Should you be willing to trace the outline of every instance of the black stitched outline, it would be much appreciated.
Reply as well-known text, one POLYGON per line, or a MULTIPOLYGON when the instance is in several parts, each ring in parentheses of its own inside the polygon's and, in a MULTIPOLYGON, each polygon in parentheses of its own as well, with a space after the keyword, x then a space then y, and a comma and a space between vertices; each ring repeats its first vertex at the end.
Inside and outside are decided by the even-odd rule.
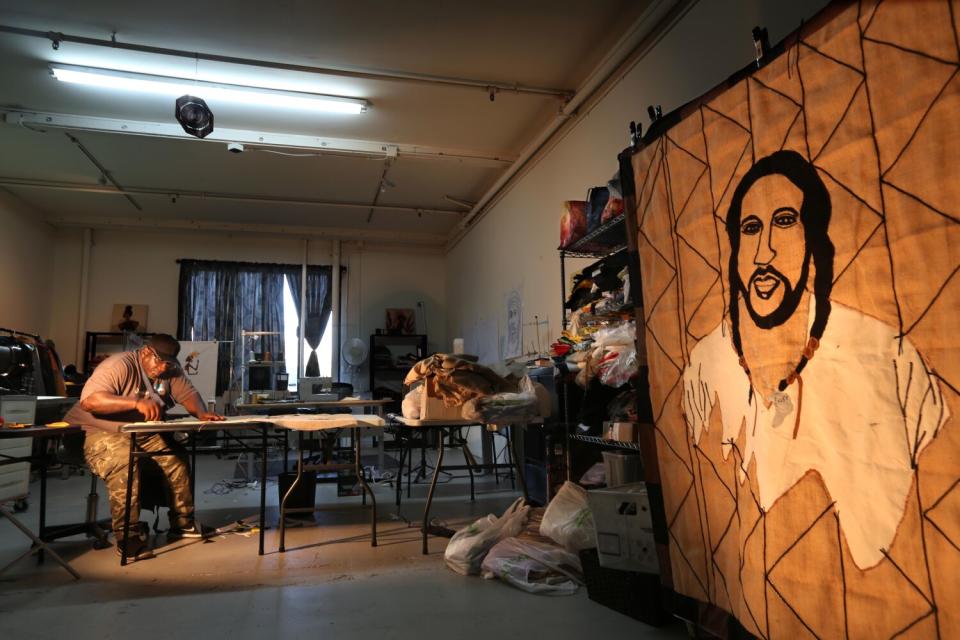
POLYGON ((914 200, 928 209, 932 212, 941 216, 956 224, 960 224, 960 219, 956 218, 950 214, 939 210, 931 205, 915 194, 907 191, 893 183, 883 179, 881 179, 881 184, 885 185, 914 200))
MULTIPOLYGON (((897 309, 899 334, 903 334, 903 316, 897 293, 896 281, 892 251, 889 241, 890 235, 887 225, 885 197, 881 186, 880 193, 880 199, 885 235, 885 242, 887 249, 888 259, 890 270, 891 285, 894 302, 897 309)), ((869 83, 865 81, 864 86, 866 91, 868 112, 870 117, 871 138, 874 144, 877 163, 877 175, 880 176, 882 172, 880 161, 879 145, 876 135, 876 127, 869 87, 869 83)), ((861 55, 864 62, 864 70, 867 71, 863 41, 865 29, 861 27, 859 18, 862 7, 862 3, 858 8, 858 18, 857 22, 860 33, 860 45, 861 55)), ((869 22, 871 23, 880 5, 879 1, 869 22)))
POLYGON ((701 108, 708 110, 712 112, 718 116, 730 122, 743 131, 748 134, 748 136, 752 135, 751 130, 745 127, 735 119, 713 108, 707 104, 703 104, 701 108))
MULTIPOLYGON (((935 609, 931 609, 919 618, 910 623, 905 627, 899 630, 892 635, 891 636, 891 640, 905 633, 910 629, 917 624, 935 613, 935 609)), ((939 638, 939 631, 938 636, 939 638)))
POLYGON ((817 154, 811 161, 815 164, 826 149, 836 133, 840 128, 850 111, 859 93, 866 81, 864 77, 857 86, 842 113, 842 114, 834 127, 821 146, 817 154))
POLYGON ((936 95, 927 107, 910 136, 893 161, 881 175, 881 181, 886 182, 887 174, 893 170, 906 151, 910 146, 925 121, 950 84, 957 76, 960 69, 954 69, 936 95))
POLYGON ((923 319, 935 303, 937 302, 943 291, 960 269, 960 264, 958 264, 946 279, 938 290, 936 294, 924 310, 913 323, 904 333, 904 335, 909 334, 923 319))
MULTIPOLYGON (((812 50, 819 55, 830 60, 839 65, 846 67, 852 71, 863 77, 867 76, 865 70, 859 69, 853 65, 831 55, 812 45, 807 40, 799 43, 805 47, 812 50)), ((798 62, 799 60, 799 51, 798 53, 798 62)))
POLYGON ((840 279, 853 264, 873 237, 882 226, 882 222, 878 222, 872 231, 847 264, 836 277, 833 282, 834 288, 836 284, 840 279))
MULTIPOLYGON (((882 221, 884 217, 883 213, 869 204, 860 196, 854 192, 842 182, 835 177, 826 169, 820 165, 816 165, 816 169, 821 173, 828 177, 830 180, 873 213, 882 221)), ((877 185, 877 193, 880 197, 882 189, 880 182, 878 178, 877 185)))
MULTIPOLYGON (((702 135, 708 171, 708 185, 710 194, 712 211, 712 216, 716 219, 716 208, 717 204, 714 199, 713 184, 708 144, 705 129, 705 120, 703 114, 703 106, 698 110, 701 120, 701 135, 702 135)), ((717 270, 720 274, 722 296, 723 314, 726 315, 726 297, 725 286, 722 275, 722 252, 719 233, 715 221, 711 219, 717 246, 717 251, 718 261, 717 270)), ((737 172, 735 167, 734 172, 737 172)))
MULTIPOLYGON (((705 503, 707 494, 705 486, 703 482, 703 476, 700 458, 700 454, 696 455, 697 463, 695 469, 699 472, 701 491, 696 491, 697 497, 698 513, 700 521, 700 531, 703 542, 704 558, 704 568, 710 602, 715 604, 715 597, 710 595, 710 589, 715 589, 715 585, 711 584, 713 558, 709 517, 708 509, 705 503), (700 509, 700 500, 701 496, 704 500, 703 510, 700 509)), ((689 437, 684 439, 688 442, 688 448, 692 449, 691 458, 695 456, 692 454, 698 450, 698 446, 689 437)), ((697 481, 697 475, 694 475, 694 482, 695 486, 697 481)))
POLYGON ((920 534, 924 561, 927 573, 928 586, 930 590, 930 598, 933 611, 936 630, 938 640, 941 636, 938 611, 929 560, 924 523, 924 516, 923 503, 920 488, 920 483, 919 470, 914 467, 914 484, 917 500, 917 505, 919 514, 920 534))
POLYGON ((915 50, 893 42, 880 40, 867 36, 863 36, 861 39, 878 45, 884 45, 908 53, 923 57, 933 61, 952 66, 956 66, 957 62, 944 59, 938 57, 921 51, 915 50))
POLYGON ((844 550, 841 537, 841 532, 839 516, 835 510, 833 513, 836 525, 837 542, 837 546, 841 570, 842 596, 842 606, 845 638, 849 639, 850 634, 849 630, 847 600, 847 587, 844 557, 844 550))
POLYGON ((951 0, 947 0, 946 5, 947 3, 948 10, 950 17, 951 26, 954 38, 955 46, 957 50, 958 60, 960 60, 960 38, 958 35, 956 25, 956 17, 953 10, 953 4, 951 0))
POLYGON ((806 622, 794 608, 775 585, 771 581, 767 580, 767 582, 777 595, 781 601, 809 632, 812 635, 818 640, 822 639, 806 622))
MULTIPOLYGON (((794 119, 791 123, 786 132, 783 139, 780 144, 779 151, 784 149, 789 138, 790 134, 794 127, 800 119, 802 109, 798 109, 797 113, 795 114, 794 119)), ((804 131, 804 137, 806 134, 804 131)))
POLYGON ((708 297, 713 290, 717 283, 717 281, 721 279, 721 275, 718 275, 694 309, 689 318, 686 330, 689 336, 696 338, 697 342, 702 340, 704 336, 696 336, 690 332, 690 324, 692 324, 693 319, 697 314, 708 297))
POLYGON ((754 76, 750 76, 748 80, 752 81, 759 85, 762 88, 776 94, 781 97, 790 102, 799 109, 802 108, 800 103, 790 96, 785 93, 754 76))

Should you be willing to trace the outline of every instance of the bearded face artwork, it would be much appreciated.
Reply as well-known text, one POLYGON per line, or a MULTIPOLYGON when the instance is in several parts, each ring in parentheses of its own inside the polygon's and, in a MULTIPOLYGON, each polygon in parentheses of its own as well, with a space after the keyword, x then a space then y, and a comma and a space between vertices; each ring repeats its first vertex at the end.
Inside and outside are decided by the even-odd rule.
POLYGON ((803 371, 807 358, 804 354, 810 337, 819 342, 830 313, 829 295, 832 284, 834 249, 827 232, 831 211, 829 194, 813 166, 795 151, 780 151, 759 160, 743 177, 733 195, 726 223, 731 249, 729 272, 731 298, 730 307, 734 346, 764 400, 769 404, 775 391, 782 392, 791 379, 803 371), (812 262, 814 262, 817 312, 813 327, 808 327, 806 290, 812 262), (784 358, 771 358, 770 353, 784 353, 784 358), (741 322, 741 308, 746 310, 748 318, 741 322))
POLYGON ((621 153, 621 176, 629 172, 625 197, 634 227, 644 305, 642 339, 646 348, 654 422, 643 456, 656 459, 663 500, 669 570, 661 579, 689 607, 681 611, 705 625, 724 609, 755 637, 960 637, 960 613, 950 605, 960 599, 960 438, 955 423, 960 409, 960 142, 956 4, 932 0, 884 0, 880 2, 834 2, 755 64, 668 115, 636 146, 621 153))

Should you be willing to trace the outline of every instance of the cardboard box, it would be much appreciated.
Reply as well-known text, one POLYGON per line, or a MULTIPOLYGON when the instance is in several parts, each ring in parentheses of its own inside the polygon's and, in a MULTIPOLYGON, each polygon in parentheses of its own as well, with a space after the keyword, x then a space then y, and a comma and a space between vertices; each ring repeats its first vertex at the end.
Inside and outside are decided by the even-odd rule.
POLYGON ((435 384, 431 379, 427 379, 424 384, 424 391, 421 395, 421 403, 420 420, 459 420, 462 416, 462 406, 459 405, 451 407, 446 406, 443 400, 436 395, 435 384))
POLYGON ((651 513, 645 483, 636 483, 613 488, 588 491, 588 500, 597 530, 597 548, 600 565, 607 568, 655 574, 659 572, 659 565, 652 527, 651 513))
POLYGON ((603 423, 603 439, 624 442, 636 442, 638 430, 636 422, 611 422, 607 421, 603 423))

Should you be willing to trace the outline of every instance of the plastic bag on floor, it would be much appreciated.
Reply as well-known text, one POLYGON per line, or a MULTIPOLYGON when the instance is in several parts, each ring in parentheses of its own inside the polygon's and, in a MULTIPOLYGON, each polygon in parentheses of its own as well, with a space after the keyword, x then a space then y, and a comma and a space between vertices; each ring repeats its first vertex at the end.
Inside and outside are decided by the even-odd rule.
POLYGON ((521 531, 526 521, 530 507, 524 504, 523 498, 518 498, 499 518, 491 514, 456 532, 448 544, 444 554, 446 564, 453 570, 463 575, 480 575, 483 559, 494 545, 502 539, 515 536, 521 531))
POLYGON ((489 552, 482 563, 483 577, 488 578, 497 577, 511 585, 529 592, 548 595, 570 595, 576 592, 582 581, 582 570, 578 556, 563 549, 544 543, 526 539, 511 537, 498 542, 489 552))
POLYGON ((586 490, 567 480, 545 510, 540 529, 540 534, 553 540, 568 550, 573 552, 596 547, 596 529, 593 517, 588 504, 586 490))

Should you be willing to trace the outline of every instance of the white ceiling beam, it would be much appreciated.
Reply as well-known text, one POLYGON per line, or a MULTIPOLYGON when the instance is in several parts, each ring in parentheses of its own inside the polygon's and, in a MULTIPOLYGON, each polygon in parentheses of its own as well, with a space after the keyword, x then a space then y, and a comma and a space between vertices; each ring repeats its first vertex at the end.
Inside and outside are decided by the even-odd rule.
POLYGON ((0 186, 126 196, 133 195, 159 196, 169 198, 192 198, 206 200, 215 200, 301 206, 315 206, 367 210, 379 210, 399 212, 457 215, 464 215, 463 210, 441 209, 429 207, 381 204, 372 204, 368 202, 351 202, 240 193, 199 191, 169 188, 135 187, 126 186, 119 188, 112 185, 92 184, 68 182, 0 176, 0 186))
POLYGON ((338 227, 319 227, 315 226, 236 223, 189 219, 161 218, 132 216, 128 217, 92 216, 50 216, 45 221, 56 227, 122 230, 134 230, 151 229, 161 231, 189 231, 240 234, 253 234, 258 236, 312 238, 336 240, 373 242, 383 245, 417 246, 442 252, 446 235, 394 230, 359 229, 338 227))
POLYGON ((501 167, 513 164, 517 156, 473 150, 391 142, 336 138, 235 129, 217 128, 205 138, 200 139, 186 133, 179 124, 32 111, 7 111, 4 118, 8 124, 35 129, 55 128, 59 129, 135 135, 201 142, 216 142, 220 143, 237 142, 254 147, 305 150, 321 153, 345 153, 379 157, 405 157, 457 161, 467 163, 501 167))

